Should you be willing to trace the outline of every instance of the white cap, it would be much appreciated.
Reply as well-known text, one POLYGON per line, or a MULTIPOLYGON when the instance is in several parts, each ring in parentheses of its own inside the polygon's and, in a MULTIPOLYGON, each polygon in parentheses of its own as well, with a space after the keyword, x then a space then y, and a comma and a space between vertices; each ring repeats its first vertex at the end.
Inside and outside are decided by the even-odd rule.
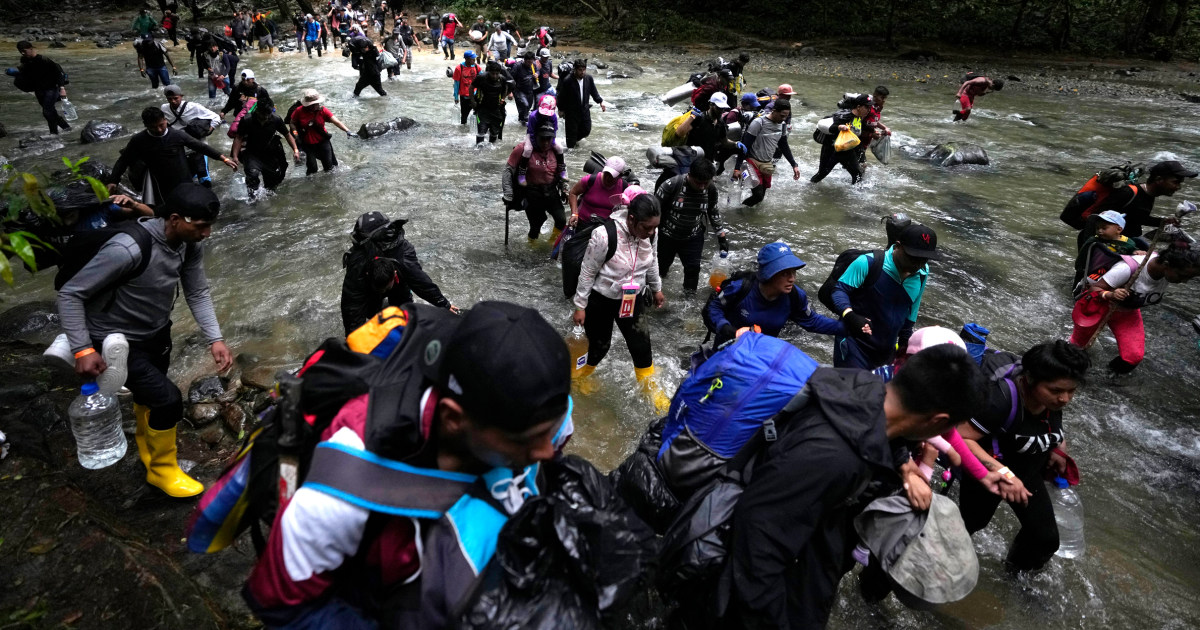
POLYGON ((242 69, 241 75, 243 79, 254 79, 255 77, 254 72, 249 69, 242 69))
POLYGON ((722 92, 716 92, 710 96, 710 104, 715 105, 722 109, 730 109, 727 96, 722 92))
POLYGON ((965 349, 966 345, 958 334, 950 329, 938 326, 928 326, 916 330, 910 337, 906 353, 911 355, 936 345, 949 344, 965 349))

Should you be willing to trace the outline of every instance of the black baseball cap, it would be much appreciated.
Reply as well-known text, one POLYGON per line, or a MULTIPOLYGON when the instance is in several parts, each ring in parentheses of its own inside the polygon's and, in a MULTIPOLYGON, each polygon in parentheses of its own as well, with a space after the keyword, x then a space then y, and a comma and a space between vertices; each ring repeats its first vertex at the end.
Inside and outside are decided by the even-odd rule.
POLYGON ((560 417, 567 412, 571 382, 569 352, 563 339, 536 310, 507 302, 492 301, 475 304, 465 316, 447 346, 442 381, 448 394, 460 402, 469 416, 480 424, 515 433, 524 431, 536 424, 560 417))
POLYGON ((942 257, 936 250, 937 242, 937 235, 930 227, 914 223, 900 231, 898 241, 903 248, 905 253, 912 257, 937 260, 942 257))
POLYGON ((556 136, 556 131, 553 124, 549 122, 541 123, 536 130, 536 138, 552 138, 556 136))
POLYGON ((212 222, 217 219, 220 208, 220 200, 211 189, 194 182, 180 184, 175 187, 160 207, 156 208, 156 215, 166 218, 173 214, 189 219, 212 222))
POLYGON ((1157 163, 1149 169, 1149 176, 1156 177, 1194 178, 1198 175, 1197 171, 1188 170, 1180 161, 1170 160, 1157 163))

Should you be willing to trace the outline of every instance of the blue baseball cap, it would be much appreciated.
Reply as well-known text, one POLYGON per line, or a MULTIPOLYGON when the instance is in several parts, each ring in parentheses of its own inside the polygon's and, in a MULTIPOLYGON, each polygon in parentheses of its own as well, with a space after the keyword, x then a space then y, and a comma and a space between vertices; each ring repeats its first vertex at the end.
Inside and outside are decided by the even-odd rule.
POLYGON ((781 241, 777 241, 766 245, 761 248, 757 255, 758 271, 757 277, 761 280, 767 280, 782 271, 789 269, 798 269, 804 267, 806 263, 794 255, 790 247, 781 241))
POLYGON ((476 53, 472 51, 468 50, 463 53, 464 58, 467 59, 475 59, 476 57, 476 53))
POLYGON ((759 103, 756 95, 747 93, 742 95, 741 100, 741 105, 744 107, 753 107, 757 108, 759 103))

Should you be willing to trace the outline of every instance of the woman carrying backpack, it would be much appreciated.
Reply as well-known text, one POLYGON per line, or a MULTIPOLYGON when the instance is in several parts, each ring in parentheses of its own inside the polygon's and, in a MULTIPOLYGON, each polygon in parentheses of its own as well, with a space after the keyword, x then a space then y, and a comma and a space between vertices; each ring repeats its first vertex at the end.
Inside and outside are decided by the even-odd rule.
POLYGON ((634 364, 636 378, 642 389, 651 398, 658 414, 666 413, 671 400, 652 377, 655 371, 648 327, 641 324, 641 318, 651 295, 656 308, 661 308, 666 303, 661 288, 656 251, 656 233, 660 219, 660 206, 656 197, 637 186, 630 186, 623 194, 622 207, 612 213, 611 220, 615 223, 616 247, 610 248, 608 229, 597 229, 593 231, 584 257, 578 285, 573 301, 576 308, 571 318, 574 324, 584 326, 589 344, 586 367, 574 372, 582 393, 594 392, 597 386, 589 377, 610 350, 614 322, 624 336, 634 364))

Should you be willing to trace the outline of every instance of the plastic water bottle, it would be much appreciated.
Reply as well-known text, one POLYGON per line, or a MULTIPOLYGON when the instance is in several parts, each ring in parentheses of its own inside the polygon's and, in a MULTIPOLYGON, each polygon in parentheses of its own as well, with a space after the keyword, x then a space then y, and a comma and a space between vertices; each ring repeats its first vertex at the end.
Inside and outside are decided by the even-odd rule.
POLYGON ((1048 489, 1051 495, 1056 520, 1059 531, 1060 543, 1056 555, 1064 558, 1077 558, 1083 555, 1085 550, 1084 531, 1084 512, 1081 500, 1075 490, 1071 488, 1068 481, 1062 477, 1056 477, 1052 486, 1048 489))
POLYGON ((75 106, 67 99, 63 98, 60 102, 62 107, 62 116, 67 121, 74 121, 78 119, 78 114, 75 106))
POLYGON ((580 325, 576 325, 572 329, 567 339, 567 343, 570 355, 572 360, 573 370, 580 370, 586 365, 588 356, 589 344, 584 327, 580 325))
POLYGON ((99 392, 99 387, 94 381, 82 385, 81 395, 72 402, 68 411, 72 432, 77 443, 78 459, 83 467, 89 469, 100 469, 114 464, 126 454, 127 442, 122 429, 121 414, 116 398, 99 392))
POLYGON ((721 283, 728 279, 730 274, 730 266, 731 262, 727 251, 719 251, 713 258, 709 281, 709 285, 718 293, 721 289, 721 283))

